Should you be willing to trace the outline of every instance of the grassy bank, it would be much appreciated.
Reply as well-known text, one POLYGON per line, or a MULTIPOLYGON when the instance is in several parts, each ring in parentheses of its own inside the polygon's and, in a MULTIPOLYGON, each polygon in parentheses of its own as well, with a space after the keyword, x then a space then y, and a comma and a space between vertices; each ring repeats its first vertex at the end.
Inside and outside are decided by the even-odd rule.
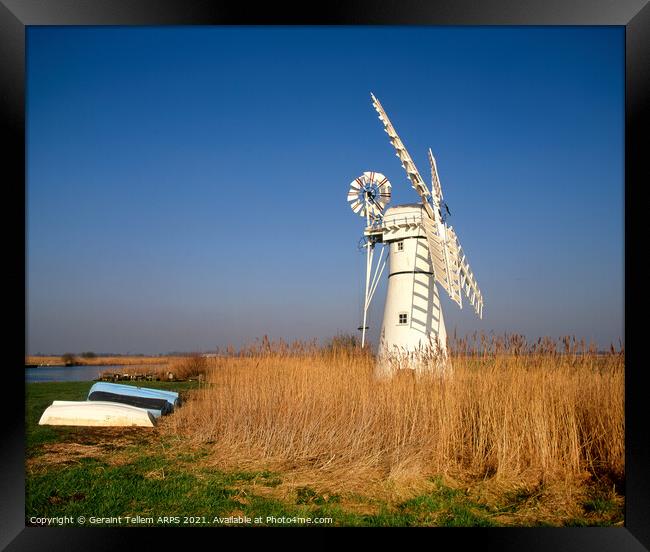
MULTIPOLYGON (((25 407, 26 421, 26 453, 28 458, 42 453, 44 445, 51 443, 71 443, 82 438, 91 428, 86 427, 38 425, 38 421, 46 408, 55 400, 85 401, 89 391, 94 382, 53 382, 41 383, 26 383, 26 403, 25 407)), ((186 396, 189 390, 197 387, 195 382, 178 382, 174 383, 162 382, 136 382, 131 383, 119 382, 123 384, 130 384, 136 386, 173 390, 181 393, 181 397, 186 396)), ((101 436, 102 427, 97 435, 101 436)), ((112 430, 106 429, 107 434, 112 430)))
POLYGON ((178 390, 186 396, 184 405, 152 429, 38 427, 40 413, 55 399, 83 400, 91 383, 35 383, 27 385, 27 517, 122 517, 122 525, 226 525, 249 520, 252 525, 297 525, 303 519, 331 518, 331 525, 389 526, 622 525, 622 355, 584 355, 540 357, 511 355, 495 357, 469 355, 456 359, 453 384, 445 385, 403 377, 382 388, 368 378, 373 359, 348 350, 302 351, 298 354, 254 351, 238 357, 210 359, 205 383, 148 382, 140 385, 178 390))
MULTIPOLYGON (((96 524, 104 526, 129 525, 238 525, 294 526, 309 518, 315 524, 374 526, 435 525, 499 525, 494 519, 495 512, 436 481, 432 481, 432 492, 393 504, 356 494, 344 496, 316 490, 308 485, 296 486, 289 494, 283 488, 283 474, 264 470, 218 470, 211 464, 211 447, 191 445, 184 439, 172 435, 164 422, 154 429, 86 428, 38 426, 38 420, 44 409, 54 400, 83 400, 92 384, 84 382, 65 383, 33 383, 27 385, 27 466, 26 509, 27 523, 32 518, 52 518, 71 516, 74 520, 71 525, 80 525, 77 520, 82 515, 89 524, 90 518, 115 518, 96 524), (165 516, 177 519, 157 519, 165 516)), ((186 397, 196 383, 171 384, 159 382, 147 386, 178 390, 186 397)))

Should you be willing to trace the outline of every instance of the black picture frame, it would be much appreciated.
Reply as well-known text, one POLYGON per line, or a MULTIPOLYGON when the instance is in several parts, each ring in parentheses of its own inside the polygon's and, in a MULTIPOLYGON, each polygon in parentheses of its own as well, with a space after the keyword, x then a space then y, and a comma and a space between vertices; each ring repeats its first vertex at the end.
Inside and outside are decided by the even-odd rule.
MULTIPOLYGON (((648 184, 642 179, 650 174, 645 146, 648 136, 648 74, 650 70, 650 8, 647 0, 502 0, 427 2, 412 0, 381 2, 338 2, 280 6, 271 2, 252 9, 248 4, 231 2, 143 0, 0 0, 0 105, 2 109, 5 183, 23 211, 12 202, 17 218, 5 235, 13 236, 21 220, 25 229, 25 49, 26 27, 34 25, 241 25, 273 24, 326 25, 624 25, 626 49, 625 138, 625 224, 626 248, 638 231, 633 214, 635 191, 648 184)), ((431 537, 436 546, 452 539, 455 547, 472 543, 504 550, 646 550, 650 548, 650 478, 645 468, 650 466, 650 438, 645 425, 645 369, 635 348, 634 327, 627 322, 634 319, 635 301, 625 294, 625 321, 626 370, 625 377, 626 455, 625 524, 622 528, 522 528, 474 529, 442 530, 431 537)), ((6 409, 0 449, 0 488, 4 497, 0 502, 0 547, 10 550, 55 549, 77 549, 108 550, 127 542, 124 528, 47 528, 25 527, 24 408, 6 409)), ((10 242, 11 270, 5 271, 16 305, 15 316, 25 315, 25 239, 10 242)), ((24 363, 25 347, 19 353, 20 331, 15 324, 10 338, 16 350, 4 372, 6 394, 18 396, 19 404, 24 396, 24 373, 17 368, 24 363)), ((642 272, 637 255, 625 255, 625 290, 635 290, 642 272)), ((169 537, 171 529, 163 528, 154 535, 147 533, 147 540, 169 537)), ((23 324, 22 344, 26 338, 23 324)))

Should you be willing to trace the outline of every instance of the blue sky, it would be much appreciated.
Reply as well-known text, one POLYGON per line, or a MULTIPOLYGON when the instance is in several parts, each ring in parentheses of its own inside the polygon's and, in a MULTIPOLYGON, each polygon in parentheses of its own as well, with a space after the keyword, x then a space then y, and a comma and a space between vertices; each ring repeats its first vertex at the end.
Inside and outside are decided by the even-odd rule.
MULTIPOLYGON (((151 353, 242 345, 266 334, 273 339, 324 339, 339 332, 355 332, 360 320, 365 260, 356 247, 364 226, 345 201, 349 182, 367 169, 384 173, 393 184, 392 205, 418 200, 370 103, 370 91, 379 98, 424 177, 428 181, 427 147, 434 151, 451 219, 485 298, 484 320, 443 298, 448 332, 519 332, 531 338, 574 334, 605 347, 623 338, 624 274, 624 27, 299 27, 295 28, 151 27, 29 27, 27 33, 27 352, 81 351, 151 353)), ((372 330, 380 326, 386 282, 381 283, 370 313, 372 330)))

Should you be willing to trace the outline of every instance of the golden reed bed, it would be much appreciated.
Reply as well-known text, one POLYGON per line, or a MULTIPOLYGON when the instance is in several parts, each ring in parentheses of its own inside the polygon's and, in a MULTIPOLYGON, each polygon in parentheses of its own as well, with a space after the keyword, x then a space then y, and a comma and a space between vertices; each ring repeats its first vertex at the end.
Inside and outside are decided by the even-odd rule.
POLYGON ((423 484, 433 476, 443 475, 452 481, 467 483, 482 481, 526 483, 532 485, 554 483, 566 489, 579 489, 586 480, 620 481, 624 473, 624 351, 613 349, 604 354, 568 338, 558 345, 547 339, 528 346, 522 338, 516 337, 456 342, 452 358, 454 374, 452 379, 415 378, 407 371, 388 382, 376 381, 372 374, 374 356, 349 345, 335 342, 326 348, 277 346, 266 341, 237 355, 206 359, 204 383, 166 425, 164 430, 187 437, 198 445, 212 446, 211 461, 215 466, 247 468, 276 469, 303 474, 312 484, 319 481, 328 489, 367 490, 374 485, 423 484))

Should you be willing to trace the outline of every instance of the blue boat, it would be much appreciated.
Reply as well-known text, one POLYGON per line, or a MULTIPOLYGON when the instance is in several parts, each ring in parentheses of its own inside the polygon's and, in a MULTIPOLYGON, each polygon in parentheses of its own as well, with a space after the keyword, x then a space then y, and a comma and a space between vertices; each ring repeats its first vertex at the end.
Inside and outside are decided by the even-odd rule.
POLYGON ((155 398, 121 394, 95 390, 89 393, 88 400, 94 401, 120 403, 140 408, 146 408, 154 417, 158 418, 162 415, 172 412, 173 407, 165 398, 155 398))
POLYGON ((104 392, 123 395, 127 395, 146 398, 160 398, 164 399, 173 407, 180 404, 179 394, 175 392, 161 390, 106 382, 97 382, 90 389, 88 396, 95 392, 104 392))

